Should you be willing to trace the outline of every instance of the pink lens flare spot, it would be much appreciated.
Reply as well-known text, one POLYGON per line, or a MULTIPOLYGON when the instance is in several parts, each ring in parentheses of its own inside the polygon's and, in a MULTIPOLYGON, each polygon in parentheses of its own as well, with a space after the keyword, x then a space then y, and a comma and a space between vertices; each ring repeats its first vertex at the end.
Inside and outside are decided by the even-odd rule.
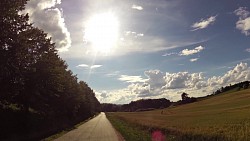
POLYGON ((161 131, 157 130, 158 131, 154 131, 152 134, 152 141, 166 141, 166 137, 165 136, 161 131))

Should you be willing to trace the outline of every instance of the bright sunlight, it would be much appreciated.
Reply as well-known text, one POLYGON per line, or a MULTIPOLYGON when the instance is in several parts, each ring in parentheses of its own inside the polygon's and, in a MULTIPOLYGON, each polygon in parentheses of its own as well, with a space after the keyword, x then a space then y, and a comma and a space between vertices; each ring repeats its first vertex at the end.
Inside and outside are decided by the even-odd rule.
POLYGON ((87 42, 91 43, 95 51, 100 52, 110 52, 111 50, 115 45, 118 38, 118 21, 114 15, 110 13, 105 13, 101 14, 95 15, 89 19, 85 26, 85 31, 84 38, 87 42))

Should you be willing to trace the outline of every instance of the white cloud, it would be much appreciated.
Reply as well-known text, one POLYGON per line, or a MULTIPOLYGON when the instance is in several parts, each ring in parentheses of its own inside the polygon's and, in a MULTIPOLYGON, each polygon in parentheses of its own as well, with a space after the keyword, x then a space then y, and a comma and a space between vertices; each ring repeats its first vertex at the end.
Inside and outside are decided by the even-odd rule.
POLYGON ((246 10, 248 9, 245 7, 240 7, 233 12, 238 16, 239 16, 239 20, 236 23, 236 28, 240 30, 241 32, 247 36, 250 35, 250 12, 246 10))
POLYGON ((70 34, 67 29, 62 15, 62 11, 55 7, 57 5, 61 3, 61 1, 59 0, 30 0, 32 1, 28 1, 24 11, 20 12, 23 13, 29 13, 30 18, 29 21, 31 23, 35 26, 43 30, 47 33, 49 37, 52 37, 52 41, 56 43, 56 46, 59 51, 67 51, 68 49, 71 45, 71 41, 70 34))
POLYGON ((200 58, 193 58, 189 60, 191 61, 189 62, 195 62, 200 58))
POLYGON ((133 76, 125 75, 121 75, 118 79, 118 80, 123 81, 130 83, 141 82, 145 82, 145 78, 144 80, 141 76, 133 76))
POLYGON ((93 65, 89 67, 92 69, 98 68, 103 66, 101 65, 93 65))
POLYGON ((242 19, 249 17, 247 16, 250 15, 250 12, 246 10, 248 9, 245 7, 240 7, 233 12, 242 19))
POLYGON ((236 26, 237 29, 241 30, 241 32, 247 36, 250 35, 250 17, 248 17, 248 18, 237 21, 236 26))
POLYGON ((132 84, 128 86, 128 90, 129 90, 133 93, 137 95, 139 97, 145 97, 152 96, 151 92, 150 91, 150 86, 147 84, 146 83, 142 84, 136 83, 137 84, 132 84))
POLYGON ((91 69, 95 69, 103 66, 101 65, 90 65, 84 64, 80 64, 75 67, 78 67, 87 68, 91 69))
MULTIPOLYGON (((138 33, 134 31, 125 31, 124 34, 127 38, 131 38, 132 37, 136 38, 138 37, 142 37, 145 35, 142 33, 138 33)), ((124 38, 123 39, 124 41, 124 38)))
POLYGON ((79 64, 79 65, 75 67, 89 67, 89 65, 85 64, 79 64))
POLYGON ((136 35, 140 37, 144 36, 144 34, 140 33, 136 35))
POLYGON ((173 52, 169 53, 166 53, 161 56, 165 56, 176 55, 178 54, 174 52, 173 52))
POLYGON ((233 69, 228 71, 227 73, 222 76, 215 77, 215 76, 208 79, 208 85, 211 86, 215 86, 219 87, 227 85, 231 84, 230 83, 234 84, 232 83, 237 83, 237 82, 250 80, 250 69, 247 65, 247 63, 239 63, 241 64, 237 64, 233 69))
POLYGON ((195 85, 198 84, 199 81, 203 81, 204 77, 203 78, 203 73, 199 72, 201 73, 191 73, 191 74, 187 72, 180 72, 176 73, 166 73, 165 79, 166 83, 165 88, 167 89, 171 89, 186 88, 190 88, 199 87, 197 86, 195 85))
POLYGON ((165 73, 163 73, 159 70, 149 70, 144 72, 145 76, 149 77, 147 78, 149 79, 145 82, 148 83, 151 89, 158 88, 160 88, 165 85, 164 74, 165 73))
MULTIPOLYGON (((183 92, 187 92, 191 96, 198 97, 207 95, 212 93, 223 86, 240 82, 250 80, 250 67, 247 66, 247 63, 238 63, 235 67, 228 71, 224 74, 220 76, 213 76, 209 78, 204 77, 202 72, 193 73, 185 72, 170 73, 166 72, 165 74, 159 70, 151 70, 145 71, 145 76, 149 78, 142 83, 139 83, 135 81, 130 81, 134 83, 128 85, 126 88, 105 93, 99 93, 98 95, 102 102, 103 101, 114 103, 128 103, 133 100, 144 98, 160 98, 164 97, 174 101, 181 99, 180 95, 183 92)), ((135 78, 141 80, 141 76, 135 78)))
POLYGON ((138 5, 133 4, 131 8, 134 9, 139 10, 143 10, 143 7, 138 5))
POLYGON ((186 56, 198 53, 205 49, 204 47, 200 46, 197 47, 191 50, 186 49, 182 50, 179 54, 181 56, 186 56))
POLYGON ((124 89, 113 90, 109 91, 95 91, 95 94, 98 100, 102 103, 110 103, 123 104, 131 102, 133 100, 135 100, 140 99, 135 95, 137 94, 132 93, 128 88, 124 88, 124 89))
POLYGON ((206 19, 202 19, 198 22, 194 23, 191 27, 193 28, 192 32, 193 31, 206 28, 207 27, 209 26, 207 25, 213 24, 215 21, 217 16, 212 16, 206 19))
POLYGON ((64 58, 85 58, 86 60, 90 60, 97 55, 99 56, 95 59, 105 59, 107 55, 108 56, 122 56, 127 54, 136 53, 150 53, 162 51, 166 51, 171 49, 178 48, 186 46, 189 46, 207 41, 208 40, 195 41, 177 40, 179 41, 166 40, 168 39, 154 36, 148 36, 144 34, 143 38, 139 37, 135 37, 138 35, 131 32, 127 34, 131 34, 126 36, 126 32, 124 32, 124 37, 123 35, 122 40, 117 41, 116 47, 112 48, 108 54, 94 52, 92 48, 88 46, 84 46, 84 49, 81 45, 83 44, 79 44, 72 49, 67 52, 61 53, 60 56, 64 58))
POLYGON ((149 53, 161 51, 166 50, 164 51, 171 49, 181 47, 195 44, 200 43, 205 41, 194 42, 180 41, 176 42, 164 39, 159 37, 147 36, 143 35, 143 40, 135 40, 134 38, 126 37, 125 36, 124 41, 120 42, 119 41, 118 47, 113 50, 116 54, 114 55, 119 55, 129 53, 140 52, 149 53))
POLYGON ((250 53, 250 48, 247 48, 246 51, 250 53))

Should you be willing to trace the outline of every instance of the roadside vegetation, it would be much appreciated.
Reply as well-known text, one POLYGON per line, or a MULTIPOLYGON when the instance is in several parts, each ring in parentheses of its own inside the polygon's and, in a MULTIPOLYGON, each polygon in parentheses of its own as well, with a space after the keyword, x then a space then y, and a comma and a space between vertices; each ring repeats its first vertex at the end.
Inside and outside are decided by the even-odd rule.
POLYGON ((40 29, 33 27, 33 25, 28 22, 29 18, 29 14, 19 14, 25 7, 27 0, 2 0, 0 4, 0 78, 0 140, 39 140, 57 132, 69 128, 78 123, 94 115, 95 113, 100 111, 100 103, 96 98, 93 90, 83 81, 78 81, 77 76, 73 74, 71 70, 69 70, 67 64, 59 56, 55 44, 48 38, 46 33, 40 29))
POLYGON ((244 141, 246 140, 250 140, 250 119, 249 115, 250 111, 250 89, 245 89, 241 90, 233 91, 225 93, 220 93, 220 95, 213 96, 193 103, 169 107, 169 108, 150 111, 142 112, 125 112, 107 113, 107 117, 111 119, 112 124, 114 124, 115 128, 123 134, 122 130, 123 126, 118 126, 112 122, 116 121, 116 120, 126 124, 130 127, 135 127, 134 130, 141 130, 148 133, 150 136, 154 130, 159 130, 163 132, 167 140, 210 140, 240 140, 244 141))
POLYGON ((137 124, 132 124, 125 121, 119 118, 118 118, 112 114, 107 114, 107 117, 117 131, 122 134, 123 138, 127 141, 151 141, 151 134, 150 136, 149 131, 150 129, 147 130, 147 129, 141 126, 137 126, 137 124))

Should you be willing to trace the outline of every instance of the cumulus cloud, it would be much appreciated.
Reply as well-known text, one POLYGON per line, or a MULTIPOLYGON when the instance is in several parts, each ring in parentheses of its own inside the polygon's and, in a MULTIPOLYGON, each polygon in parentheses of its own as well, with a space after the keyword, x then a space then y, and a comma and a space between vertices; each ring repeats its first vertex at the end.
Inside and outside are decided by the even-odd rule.
POLYGON ((164 74, 164 73, 159 70, 149 70, 144 72, 145 76, 149 77, 147 78, 149 79, 145 82, 148 83, 151 89, 158 88, 160 88, 165 85, 164 74))
POLYGON ((123 81, 130 83, 141 82, 145 82, 145 78, 144 80, 141 76, 133 76, 125 75, 121 75, 119 79, 118 77, 118 80, 123 81))
POLYGON ((140 83, 135 81, 131 84, 126 88, 105 93, 101 93, 98 95, 102 101, 107 101, 115 103, 128 103, 133 100, 144 98, 160 98, 165 97, 171 100, 175 101, 181 99, 180 95, 182 92, 186 92, 192 96, 204 96, 210 94, 221 87, 226 85, 238 83, 238 82, 250 80, 250 69, 247 65, 247 63, 238 63, 235 67, 228 71, 224 74, 220 76, 214 76, 206 78, 202 72, 193 73, 185 72, 170 73, 168 72, 164 73, 159 70, 150 70, 143 72, 148 79, 140 83))
POLYGON ((135 100, 140 99, 138 97, 127 88, 125 88, 123 89, 114 90, 108 91, 95 91, 96 96, 98 100, 102 103, 108 103, 125 104, 131 102, 133 100, 135 100))
POLYGON ((247 48, 246 51, 250 53, 250 48, 247 48))
POLYGON ((247 17, 249 18, 239 20, 238 22, 237 20, 236 27, 237 29, 241 30, 241 32, 247 36, 250 35, 250 17, 247 17))
POLYGON ((199 81, 203 81, 204 78, 202 73, 201 72, 199 73, 193 73, 183 72, 180 72, 176 73, 166 73, 165 79, 166 83, 165 88, 167 89, 171 89, 188 88, 196 88, 194 87, 198 88, 197 84, 199 81))
POLYGON ((136 83, 137 84, 132 84, 128 86, 128 90, 129 90, 133 93, 137 95, 137 97, 145 97, 152 96, 151 92, 150 91, 150 86, 147 84, 146 83, 142 84, 136 83))
POLYGON ((250 14, 250 12, 246 10, 248 9, 245 7, 240 7, 234 11, 235 15, 239 16, 240 19, 244 19, 248 17, 250 14))
MULTIPOLYGON (((202 91, 206 90, 206 94, 210 94, 215 90, 223 86, 236 83, 243 81, 250 80, 250 69, 247 65, 247 63, 241 63, 236 65, 233 69, 227 72, 223 75, 218 77, 214 76, 209 78, 204 77, 204 74, 201 72, 194 73, 184 72, 170 73, 166 72, 166 74, 165 74, 159 70, 153 70, 145 71, 145 75, 149 78, 148 79, 144 84, 134 84, 133 86, 137 87, 137 89, 141 90, 145 93, 147 89, 147 94, 150 94, 151 96, 163 94, 167 91, 173 90, 177 91, 179 90, 183 90, 193 92, 198 91, 202 92, 202 91)), ((136 94, 141 95, 140 91, 136 91, 139 92, 136 94)))
POLYGON ((84 64, 80 64, 75 67, 78 67, 90 69, 95 69, 103 66, 101 65, 90 65, 84 64))
POLYGON ((59 0, 30 0, 32 1, 28 1, 24 11, 20 12, 23 13, 29 13, 30 18, 29 21, 31 23, 35 26, 43 30, 47 33, 49 37, 52 37, 52 41, 55 42, 56 46, 59 51, 67 51, 68 49, 71 45, 71 41, 70 34, 67 29, 62 15, 62 11, 55 7, 57 5, 61 3, 61 1, 59 0))
POLYGON ((236 23, 236 28, 240 30, 241 32, 247 36, 250 35, 250 12, 246 10, 248 9, 245 7, 240 7, 234 11, 235 15, 239 16, 239 20, 236 23))
POLYGON ((241 64, 237 64, 233 69, 228 71, 227 73, 222 76, 215 77, 215 76, 208 79, 208 81, 207 81, 209 86, 216 86, 218 87, 228 85, 232 83, 237 83, 237 82, 250 80, 250 69, 247 64, 248 63, 239 63, 241 64))
POLYGON ((139 10, 143 10, 143 7, 138 5, 133 4, 131 8, 134 9, 139 10))
POLYGON ((217 16, 212 16, 206 19, 202 19, 198 22, 195 22, 191 27, 193 28, 192 32, 193 31, 206 28, 207 27, 215 22, 217 16))
POLYGON ((190 50, 186 49, 182 50, 179 54, 181 56, 186 56, 195 54, 200 52, 205 49, 204 47, 200 46, 199 46, 195 48, 190 50))
POLYGON ((189 62, 195 62, 200 58, 193 58, 189 60, 191 61, 189 62))

